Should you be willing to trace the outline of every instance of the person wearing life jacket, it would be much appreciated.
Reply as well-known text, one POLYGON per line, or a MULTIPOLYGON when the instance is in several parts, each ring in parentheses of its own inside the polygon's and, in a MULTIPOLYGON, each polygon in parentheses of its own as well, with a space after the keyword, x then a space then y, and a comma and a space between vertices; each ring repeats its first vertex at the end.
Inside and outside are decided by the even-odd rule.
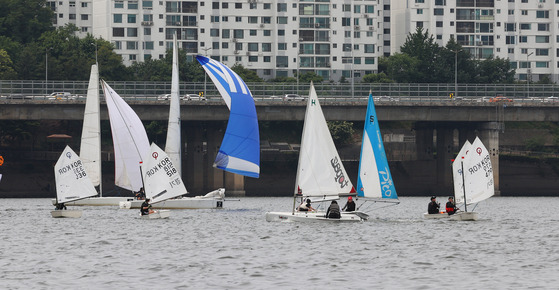
POLYGON ((436 198, 437 197, 433 196, 431 197, 431 201, 428 206, 428 213, 431 214, 439 214, 439 211, 440 205, 441 204, 437 203, 436 198))
POLYGON ((297 209, 299 211, 312 211, 316 210, 311 206, 311 201, 310 199, 306 199, 306 203, 302 203, 297 209))
POLYGON ((154 212, 151 208, 152 206, 153 205, 149 204, 150 199, 148 198, 146 198, 144 202, 142 204, 140 208, 140 211, 141 215, 148 215, 154 212))
POLYGON ((449 197, 448 200, 448 202, 446 204, 446 212, 449 214, 447 215, 452 215, 456 213, 457 210, 459 210, 455 205, 453 197, 449 197))
POLYGON ((338 219, 342 218, 341 217, 340 207, 339 206, 335 200, 331 202, 331 204, 327 210, 326 215, 327 218, 338 219))
POLYGON ((355 211, 356 207, 356 205, 351 196, 349 196, 347 202, 343 208, 342 210, 349 212, 351 212, 355 211))

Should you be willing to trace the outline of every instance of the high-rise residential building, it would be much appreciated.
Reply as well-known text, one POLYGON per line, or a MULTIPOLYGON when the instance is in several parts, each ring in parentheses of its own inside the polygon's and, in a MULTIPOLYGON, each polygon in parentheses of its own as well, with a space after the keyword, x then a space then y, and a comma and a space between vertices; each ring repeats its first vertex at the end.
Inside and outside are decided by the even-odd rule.
POLYGON ((189 53, 206 55, 231 66, 238 63, 252 70, 265 79, 294 76, 298 73, 314 72, 325 79, 337 81, 343 77, 359 79, 366 74, 376 72, 379 55, 383 55, 382 40, 383 12, 379 8, 377 0, 348 1, 312 0, 290 1, 286 0, 198 1, 132 1, 106 0, 84 1, 64 0, 47 2, 57 15, 56 26, 74 23, 84 35, 90 33, 113 43, 118 54, 122 55, 125 64, 148 59, 161 59, 172 45, 172 35, 177 32, 180 47, 189 53))
POLYGON ((418 26, 426 29, 432 34, 438 44, 444 46, 452 36, 475 58, 482 59, 492 57, 509 58, 512 68, 516 69, 516 78, 520 80, 538 81, 547 77, 554 82, 559 81, 559 0, 404 0, 402 1, 392 1, 391 8, 391 53, 396 52, 404 42, 408 33, 413 33, 418 26))

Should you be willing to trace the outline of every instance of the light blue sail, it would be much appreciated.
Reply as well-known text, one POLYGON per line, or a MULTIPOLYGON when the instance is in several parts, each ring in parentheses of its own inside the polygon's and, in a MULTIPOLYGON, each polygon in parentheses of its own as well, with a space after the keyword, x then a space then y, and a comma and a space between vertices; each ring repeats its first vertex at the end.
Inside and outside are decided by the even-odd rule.
POLYGON ((210 77, 230 110, 230 115, 226 131, 221 146, 214 162, 214 166, 220 169, 246 176, 258 178, 260 169, 260 146, 258 122, 254 100, 249 89, 243 80, 234 72, 222 63, 206 57, 198 55, 196 58, 210 77))
POLYGON ((374 104, 372 94, 369 97, 367 111, 364 128, 359 169, 357 188, 358 196, 363 197, 379 199, 394 200, 398 198, 390 172, 387 159, 384 148, 374 104))

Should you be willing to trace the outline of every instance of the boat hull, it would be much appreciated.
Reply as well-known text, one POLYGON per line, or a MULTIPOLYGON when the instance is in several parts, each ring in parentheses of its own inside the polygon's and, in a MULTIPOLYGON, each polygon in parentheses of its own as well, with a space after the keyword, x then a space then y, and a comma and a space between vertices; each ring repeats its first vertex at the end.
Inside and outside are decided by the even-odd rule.
POLYGON ((141 218, 144 219, 165 219, 170 217, 170 211, 168 210, 157 210, 159 211, 154 211, 154 212, 148 215, 141 215, 141 218))
POLYGON ((461 221, 474 221, 478 220, 478 213, 476 212, 460 212, 450 216, 451 221, 452 220, 461 221))
POLYGON ((450 216, 445 212, 439 212, 441 213, 434 214, 424 213, 423 216, 426 219, 448 219, 450 216))
POLYGON ((325 217, 325 212, 294 212, 296 213, 288 212, 266 212, 266 221, 271 222, 283 221, 284 222, 360 222, 365 220, 361 214, 343 212, 340 219, 333 219, 325 217))
MULTIPOLYGON (((93 198, 88 198, 70 202, 65 203, 65 205, 72 206, 119 206, 120 202, 125 201, 130 201, 134 199, 131 197, 91 197, 93 198)), ((56 199, 52 199, 53 206, 54 205, 56 204, 56 199)))
POLYGON ((80 210, 55 210, 51 211, 51 216, 54 218, 80 218, 82 215, 82 211, 80 210))
MULTIPOLYGON (((153 208, 164 209, 215 209, 223 207, 223 199, 203 198, 199 198, 193 197, 191 198, 187 198, 173 199, 153 204, 153 208)), ((142 200, 134 200, 121 203, 119 208, 139 209, 144 201, 142 200)))

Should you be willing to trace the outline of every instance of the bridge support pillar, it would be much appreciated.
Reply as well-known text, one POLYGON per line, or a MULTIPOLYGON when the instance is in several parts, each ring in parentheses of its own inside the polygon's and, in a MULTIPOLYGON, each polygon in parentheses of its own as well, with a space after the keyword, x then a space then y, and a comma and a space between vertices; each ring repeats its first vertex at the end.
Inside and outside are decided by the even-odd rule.
POLYGON ((182 177, 186 187, 189 192, 198 195, 204 193, 205 176, 204 163, 204 150, 203 146, 204 136, 204 131, 200 123, 190 123, 186 126, 186 166, 183 166, 182 177))
POLYGON ((414 127, 416 135, 416 139, 417 157, 418 160, 433 160, 433 128, 432 124, 428 124, 417 122, 414 127))
POLYGON ((499 178, 499 134, 502 130, 504 125, 503 123, 495 122, 486 122, 481 124, 480 133, 480 138, 490 153, 490 157, 494 176, 495 190, 495 195, 498 196, 500 195, 499 178))
POLYGON ((437 187, 436 192, 448 195, 452 195, 453 191, 452 164, 452 159, 454 159, 454 138, 453 129, 445 126, 437 126, 437 154, 436 158, 437 177, 437 187))

